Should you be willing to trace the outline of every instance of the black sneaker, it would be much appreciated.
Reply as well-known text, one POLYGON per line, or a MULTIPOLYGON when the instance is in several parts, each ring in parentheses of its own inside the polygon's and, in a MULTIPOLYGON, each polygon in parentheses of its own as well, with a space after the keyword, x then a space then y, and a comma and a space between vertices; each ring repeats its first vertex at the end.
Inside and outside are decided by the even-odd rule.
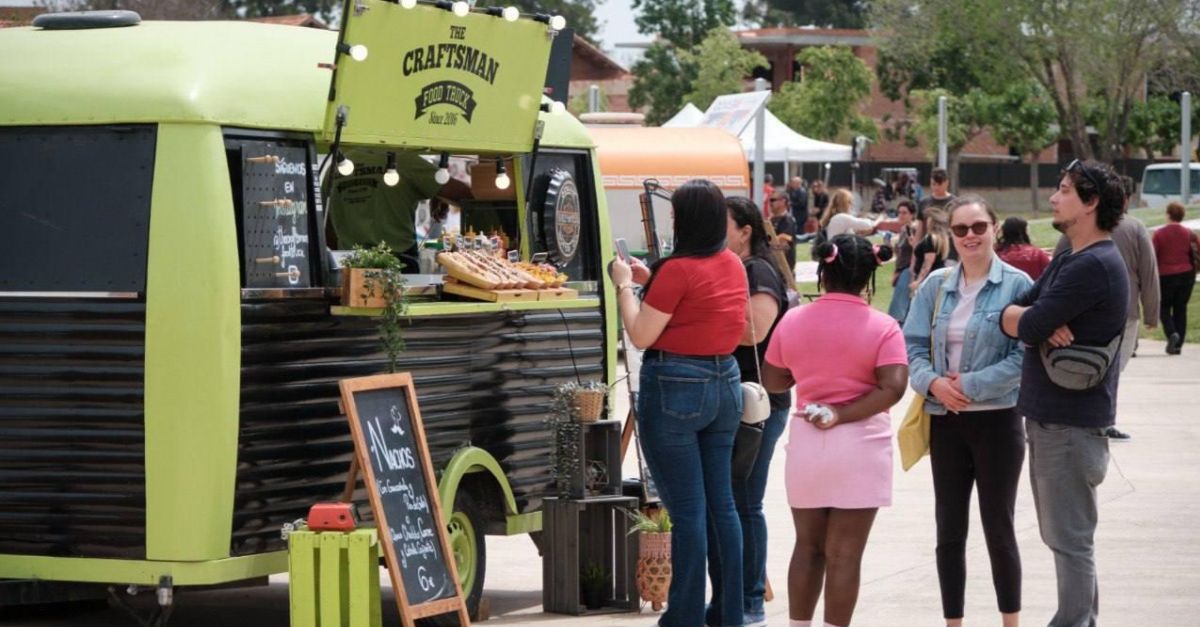
POLYGON ((1169 355, 1178 355, 1181 351, 1182 339, 1178 333, 1172 333, 1168 338, 1166 353, 1169 355))
POLYGON ((1111 426, 1106 429, 1105 434, 1110 440, 1117 441, 1129 441, 1132 439, 1129 433, 1121 431, 1114 426, 1111 426))

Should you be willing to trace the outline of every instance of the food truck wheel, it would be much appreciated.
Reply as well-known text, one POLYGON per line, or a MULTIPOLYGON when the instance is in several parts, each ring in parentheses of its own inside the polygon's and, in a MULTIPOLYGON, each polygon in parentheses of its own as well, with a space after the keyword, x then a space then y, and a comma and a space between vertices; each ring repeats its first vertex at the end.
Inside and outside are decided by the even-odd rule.
POLYGON ((486 567, 486 551, 484 531, 485 519, 481 506, 477 503, 476 498, 469 490, 459 490, 454 501, 454 510, 448 522, 449 543, 454 555, 462 590, 467 602, 467 608, 472 619, 476 619, 482 593, 486 567))

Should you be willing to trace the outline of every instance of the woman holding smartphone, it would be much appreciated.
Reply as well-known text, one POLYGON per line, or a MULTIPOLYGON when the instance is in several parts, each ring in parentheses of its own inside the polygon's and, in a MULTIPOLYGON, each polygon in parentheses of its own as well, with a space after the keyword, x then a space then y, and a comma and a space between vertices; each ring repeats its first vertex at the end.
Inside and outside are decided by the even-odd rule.
MULTIPOLYGON (((734 438, 742 410, 740 371, 732 354, 742 338, 746 324, 748 283, 740 258, 726 248, 727 210, 722 192, 708 180, 691 180, 676 190, 671 199, 674 221, 674 252, 648 269, 637 263, 638 275, 624 259, 615 259, 610 266, 622 322, 634 346, 645 349, 640 372, 640 392, 637 402, 638 433, 648 466, 674 523, 672 538, 672 576, 667 607, 658 624, 664 627, 698 627, 705 624, 705 557, 712 552, 720 553, 720 596, 725 599, 742 599, 742 532, 732 495, 731 462, 734 438), (633 280, 645 283, 643 302, 633 294, 633 280), (715 546, 709 547, 709 525, 715 546)), ((717 616, 707 617, 710 626, 737 627, 744 623, 742 603, 724 603, 717 616)))

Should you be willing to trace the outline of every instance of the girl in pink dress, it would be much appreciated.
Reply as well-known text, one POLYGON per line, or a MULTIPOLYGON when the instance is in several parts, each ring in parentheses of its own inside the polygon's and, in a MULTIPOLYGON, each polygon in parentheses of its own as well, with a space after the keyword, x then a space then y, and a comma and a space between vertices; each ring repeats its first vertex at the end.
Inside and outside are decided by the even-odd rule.
POLYGON ((825 591, 825 626, 849 626, 857 599, 862 554, 878 508, 891 505, 892 479, 891 421, 887 410, 903 397, 908 378, 906 348, 901 330, 893 318, 871 308, 861 296, 878 266, 890 257, 890 248, 876 249, 860 235, 840 235, 816 247, 819 281, 826 294, 812 304, 789 311, 775 329, 763 364, 763 383, 771 393, 795 386, 795 408, 790 424, 785 466, 787 491, 797 537, 788 575, 790 625, 809 627, 823 587, 825 591))

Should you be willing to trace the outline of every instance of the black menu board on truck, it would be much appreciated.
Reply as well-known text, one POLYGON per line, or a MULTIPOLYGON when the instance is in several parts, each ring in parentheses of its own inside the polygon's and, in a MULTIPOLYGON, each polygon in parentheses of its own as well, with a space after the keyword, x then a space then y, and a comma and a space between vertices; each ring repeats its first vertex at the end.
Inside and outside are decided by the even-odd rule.
POLYGON ((244 283, 246 288, 299 288, 311 286, 311 269, 308 200, 309 170, 307 149, 303 143, 280 141, 242 141, 241 202, 240 214, 241 222, 240 240, 245 271, 244 283))
POLYGON ((470 624, 459 583, 453 555, 449 547, 438 495, 437 482, 430 460, 411 376, 407 373, 340 380, 342 402, 348 416, 355 445, 356 457, 373 510, 396 598, 404 625, 410 627, 417 618, 456 612, 462 625, 470 624))

